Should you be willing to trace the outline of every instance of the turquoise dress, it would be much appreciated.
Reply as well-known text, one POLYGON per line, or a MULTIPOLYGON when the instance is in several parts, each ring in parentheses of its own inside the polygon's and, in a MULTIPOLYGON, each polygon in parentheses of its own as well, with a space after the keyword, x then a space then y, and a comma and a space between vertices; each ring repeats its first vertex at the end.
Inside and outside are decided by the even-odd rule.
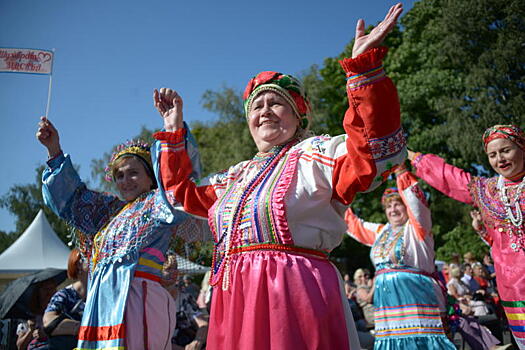
POLYGON ((365 222, 357 218, 349 208, 346 217, 349 234, 358 241, 371 246, 371 257, 376 269, 374 296, 375 341, 374 348, 379 350, 410 349, 455 349, 453 343, 446 336, 442 325, 441 313, 444 309, 444 294, 434 277, 434 244, 431 229, 430 211, 423 193, 419 187, 416 179, 409 171, 397 176, 397 184, 401 198, 407 209, 409 219, 402 227, 394 228, 389 224, 384 225, 365 222))

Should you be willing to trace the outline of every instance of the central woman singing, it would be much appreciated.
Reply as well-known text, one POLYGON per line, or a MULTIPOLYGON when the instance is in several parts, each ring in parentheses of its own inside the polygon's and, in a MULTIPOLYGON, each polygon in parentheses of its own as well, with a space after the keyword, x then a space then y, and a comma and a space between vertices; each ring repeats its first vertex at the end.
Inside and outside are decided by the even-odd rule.
POLYGON ((187 212, 208 218, 215 242, 211 282, 214 287, 207 349, 360 349, 348 302, 344 296, 340 275, 328 258, 329 252, 339 245, 346 230, 344 211, 357 192, 369 191, 377 187, 405 157, 405 143, 400 126, 399 105, 396 89, 383 70, 382 61, 387 49, 377 47, 393 27, 402 10, 399 4, 392 7, 383 21, 369 35, 364 35, 364 22, 358 21, 353 58, 341 60, 341 65, 347 75, 347 91, 349 106, 343 121, 346 134, 334 137, 322 136, 310 137, 308 132, 311 121, 309 103, 301 83, 290 75, 267 71, 260 73, 248 82, 243 98, 248 126, 259 151, 254 158, 198 181, 190 179, 191 163, 185 151, 180 97, 173 90, 163 89, 155 95, 155 105, 164 117, 165 132, 155 133, 160 151, 161 179, 164 189, 182 203, 187 212), (167 106, 166 100, 174 102, 167 106))

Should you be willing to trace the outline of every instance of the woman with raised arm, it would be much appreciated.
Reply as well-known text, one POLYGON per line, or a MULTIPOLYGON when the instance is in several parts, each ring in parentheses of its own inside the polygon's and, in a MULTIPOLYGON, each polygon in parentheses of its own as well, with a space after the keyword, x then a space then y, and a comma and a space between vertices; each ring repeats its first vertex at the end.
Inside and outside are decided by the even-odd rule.
MULTIPOLYGON (((166 205, 157 188, 149 146, 141 142, 129 142, 118 147, 107 168, 107 179, 115 183, 120 196, 92 191, 82 182, 72 165, 70 157, 62 152, 58 131, 46 117, 42 117, 37 134, 38 140, 47 148, 49 157, 43 176, 43 195, 45 203, 58 215, 76 229, 79 249, 89 265, 89 279, 86 304, 78 335, 78 349, 171 349, 171 337, 175 324, 175 305, 171 296, 160 284, 162 264, 172 236, 185 230, 198 229, 198 224, 186 214, 166 205)), ((197 165, 196 151, 189 142, 190 154, 197 165)))
POLYGON ((525 147, 525 135, 521 129, 513 125, 496 125, 487 129, 483 135, 484 148, 490 164, 498 176, 492 177, 476 177, 463 170, 448 164, 441 158, 435 155, 409 152, 409 156, 418 176, 435 188, 454 199, 477 207, 480 212, 483 225, 477 225, 486 229, 481 235, 487 243, 491 245, 499 294, 512 332, 520 349, 525 349, 525 224, 523 218, 525 207, 525 147))
MULTIPOLYGON (((397 163, 405 159, 405 143, 400 126, 399 105, 396 89, 382 68, 382 61, 387 49, 377 47, 393 27, 402 11, 402 5, 392 7, 383 21, 366 36, 363 21, 358 22, 353 58, 341 60, 341 64, 348 77, 347 90, 349 105, 343 124, 347 134, 335 137, 322 136, 310 137, 308 131, 311 121, 309 103, 301 83, 290 75, 274 72, 262 72, 248 82, 243 98, 248 127, 259 151, 253 159, 239 163, 222 172, 198 181, 190 179, 190 165, 183 141, 182 114, 165 117, 165 131, 154 135, 160 142, 160 174, 164 188, 171 191, 189 213, 208 218, 215 241, 211 282, 214 287, 207 349, 359 349, 358 339, 348 303, 344 295, 342 278, 328 258, 329 252, 340 244, 345 230, 344 211, 357 192, 370 190, 379 185, 397 163)), ((164 117, 166 112, 155 93, 155 104, 164 117)), ((173 95, 172 90, 164 90, 164 94, 173 95)))
POLYGON ((434 276, 434 242, 431 230, 431 217, 429 208, 423 192, 420 188, 414 175, 401 166, 396 171, 397 188, 388 188, 384 193, 381 201, 388 220, 387 225, 366 222, 358 218, 349 207, 345 217, 348 227, 348 234, 359 242, 372 247, 371 257, 376 269, 374 298, 375 316, 375 349, 456 349, 445 334, 441 315, 445 313, 445 303, 444 294, 434 276))

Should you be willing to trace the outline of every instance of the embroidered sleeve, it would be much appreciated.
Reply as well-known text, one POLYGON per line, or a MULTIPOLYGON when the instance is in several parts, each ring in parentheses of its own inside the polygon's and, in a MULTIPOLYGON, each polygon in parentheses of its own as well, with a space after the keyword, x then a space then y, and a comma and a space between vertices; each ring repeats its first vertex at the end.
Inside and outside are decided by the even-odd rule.
POLYGON ((42 191, 45 204, 52 209, 54 213, 82 232, 89 235, 97 233, 108 221, 113 213, 123 207, 124 203, 115 196, 111 194, 96 192, 88 189, 80 179, 77 172, 72 165, 69 155, 62 155, 50 162, 49 167, 44 170, 42 178, 42 191))
POLYGON ((211 207, 217 198, 213 187, 207 179, 202 180, 198 180, 192 177, 193 170, 189 152, 185 137, 186 133, 186 129, 181 129, 174 132, 158 132, 153 135, 159 142, 156 143, 158 157, 155 167, 157 170, 157 177, 159 180, 160 189, 165 192, 165 198, 169 204, 176 207, 180 203, 186 212, 203 218, 207 218, 208 209, 211 207))
POLYGON ((479 236, 481 239, 487 246, 492 247, 493 243, 493 239, 492 238, 486 229, 484 225, 480 230, 476 230, 476 232, 479 236))
POLYGON ((441 158, 435 155, 429 154, 416 157, 412 164, 416 169, 416 175, 433 187, 450 197, 456 200, 469 204, 473 203, 472 198, 469 191, 468 186, 472 179, 471 175, 467 172, 463 170, 448 164, 441 158))
POLYGON ((430 210, 424 194, 419 186, 416 178, 412 173, 405 171, 397 176, 396 180, 398 189, 407 210, 409 218, 409 222, 412 226, 417 236, 422 241, 426 236, 431 234, 431 228, 432 226, 430 210))
POLYGON ((376 237, 384 226, 385 225, 366 222, 356 216, 353 212, 351 208, 348 208, 345 214, 345 219, 347 226, 347 234, 359 242, 368 246, 372 246, 375 241, 376 237))
POLYGON ((344 59, 340 63, 347 76, 347 93, 349 105, 344 118, 343 125, 346 133, 345 144, 345 153, 336 159, 333 175, 333 197, 345 204, 350 204, 356 192, 365 192, 373 190, 383 182, 399 163, 403 162, 406 157, 406 144, 400 122, 400 109, 397 91, 391 80, 385 74, 381 61, 387 52, 386 48, 377 48, 369 51, 353 59, 344 59))

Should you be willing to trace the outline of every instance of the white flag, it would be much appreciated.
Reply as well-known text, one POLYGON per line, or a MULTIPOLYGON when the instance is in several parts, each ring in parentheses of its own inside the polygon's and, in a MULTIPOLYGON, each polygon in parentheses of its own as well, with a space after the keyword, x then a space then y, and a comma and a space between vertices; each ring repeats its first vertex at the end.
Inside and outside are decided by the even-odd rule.
POLYGON ((36 49, 10 48, 0 48, 0 72, 4 72, 25 73, 50 75, 52 73, 53 51, 36 49))

